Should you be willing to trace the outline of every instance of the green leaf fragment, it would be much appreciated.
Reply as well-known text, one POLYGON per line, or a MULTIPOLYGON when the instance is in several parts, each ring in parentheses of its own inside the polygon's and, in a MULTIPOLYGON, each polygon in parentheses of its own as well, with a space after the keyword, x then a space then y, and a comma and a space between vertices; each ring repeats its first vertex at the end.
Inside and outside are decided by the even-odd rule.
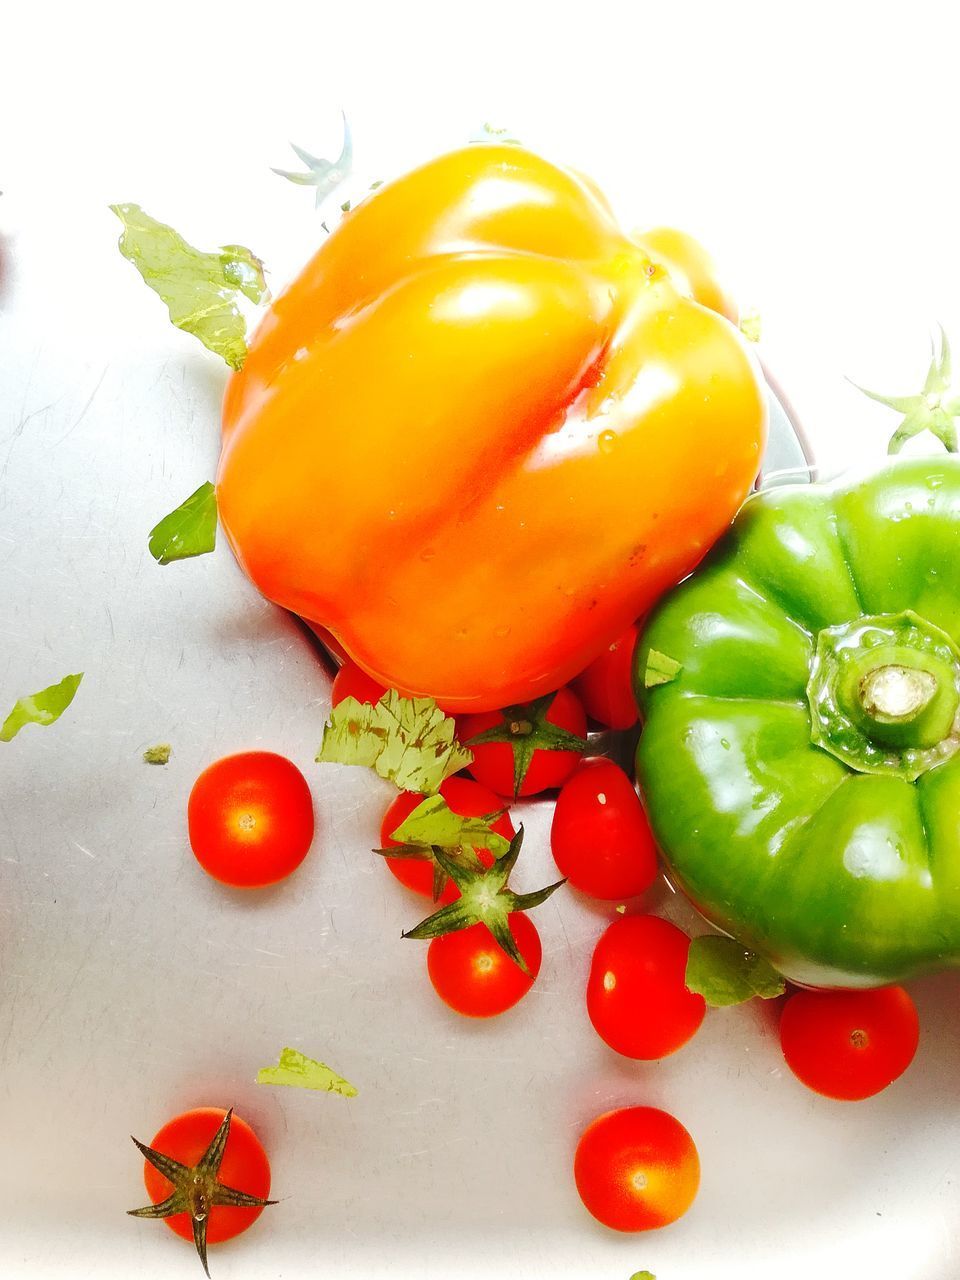
POLYGON ((197 337, 209 350, 222 357, 232 369, 240 369, 247 355, 246 322, 236 303, 241 295, 256 305, 269 297, 262 263, 248 248, 231 244, 212 252, 203 252, 189 245, 173 228, 154 219, 135 204, 118 204, 109 206, 124 225, 119 242, 120 252, 136 266, 146 284, 165 302, 173 325, 197 337))
POLYGON ((685 980, 688 989, 703 996, 707 1003, 714 1007, 724 1007, 741 1003, 755 997, 766 999, 778 997, 785 992, 785 980, 764 957, 745 948, 732 938, 716 935, 705 935, 693 939, 689 950, 685 980))
POLYGON ((172 748, 170 744, 163 743, 147 748, 143 753, 143 762, 153 765, 165 765, 168 763, 172 753, 172 748))
POLYGON ((762 322, 759 310, 755 308, 746 308, 741 314, 739 324, 740 331, 747 340, 753 343, 760 343, 762 330, 762 322))
POLYGON ((297 185, 315 187, 315 205, 318 209, 330 194, 351 174, 353 160, 352 137, 346 116, 343 112, 343 141, 340 154, 333 162, 317 157, 292 143, 291 148, 307 168, 305 172, 289 171, 275 168, 271 171, 297 185))
POLYGON ((66 676, 60 681, 36 693, 19 698, 0 727, 0 742, 10 742, 24 726, 31 723, 46 726, 56 721, 71 704, 83 677, 83 672, 66 676))
POLYGON ((433 795, 423 799, 390 836, 402 844, 423 847, 439 846, 445 849, 486 849, 499 859, 509 850, 509 840, 492 830, 490 823, 497 820, 502 814, 496 813, 480 817, 463 817, 453 812, 441 795, 433 795))
POLYGON ((682 664, 671 657, 651 648, 648 653, 644 677, 644 688, 650 688, 671 682, 678 676, 682 669, 682 664))
POLYGON ((495 142, 502 145, 522 145, 519 139, 513 136, 508 128, 495 126, 485 121, 478 133, 470 139, 470 143, 488 143, 495 142))
POLYGON ((150 532, 148 545, 151 554, 161 566, 175 561, 212 552, 215 548, 217 528, 217 501, 214 483, 206 482, 181 504, 161 520, 150 532))
POLYGON ((357 1088, 325 1064, 313 1059, 290 1047, 281 1049, 278 1065, 259 1069, 256 1079, 257 1084, 295 1087, 318 1091, 335 1093, 345 1097, 355 1097, 358 1093, 357 1088))
POLYGON ((376 705, 362 704, 352 697, 346 698, 333 709, 325 727, 317 761, 369 767, 399 788, 433 795, 446 778, 471 763, 474 756, 457 742, 455 721, 449 717, 429 698, 406 698, 390 689, 376 705))

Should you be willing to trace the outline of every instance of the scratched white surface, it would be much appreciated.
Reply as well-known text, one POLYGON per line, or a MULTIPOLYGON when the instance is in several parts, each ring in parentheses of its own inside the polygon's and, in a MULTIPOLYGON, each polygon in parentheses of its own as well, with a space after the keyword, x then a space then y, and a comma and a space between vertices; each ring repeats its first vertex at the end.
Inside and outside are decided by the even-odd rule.
MULTIPOLYGON (((942 152, 953 107, 952 19, 946 6, 829 9, 736 5, 648 9, 598 4, 542 22, 533 6, 488 4, 466 34, 449 5, 274 5, 165 6, 145 31, 130 6, 35 7, 4 20, 0 103, 0 703, 78 669, 87 673, 74 706, 55 728, 27 731, 0 752, 0 1268, 4 1280, 197 1276, 191 1249, 158 1225, 123 1218, 144 1196, 130 1132, 147 1139, 172 1112, 200 1103, 235 1104, 265 1139, 281 1201, 240 1241, 210 1250, 215 1278, 508 1276, 623 1280, 642 1267, 664 1280, 783 1280, 868 1274, 875 1280, 954 1280, 960 1270, 957 980, 945 976, 914 984, 924 1029, 915 1067, 884 1096, 852 1108, 816 1099, 783 1071, 769 1009, 713 1012, 691 1046, 663 1064, 633 1064, 610 1053, 589 1028, 582 995, 592 946, 609 912, 563 892, 536 913, 546 955, 537 987, 515 1011, 486 1025, 461 1021, 436 1000, 425 978, 423 949, 399 938, 419 909, 369 852, 390 789, 362 773, 311 764, 328 703, 328 681, 295 625, 256 597, 226 552, 160 570, 146 555, 145 530, 213 471, 222 376, 215 360, 166 325, 160 306, 118 256, 108 200, 135 199, 199 243, 248 242, 284 280, 319 238, 309 195, 273 178, 289 137, 326 155, 336 147, 340 103, 354 121, 361 188, 469 135, 487 118, 596 174, 631 224, 676 219, 721 246, 765 315, 767 353, 830 470, 880 446, 886 419, 842 382, 842 372, 899 391, 918 376, 925 325, 958 319, 960 257, 942 152), (254 896, 230 892, 203 876, 185 845, 184 798, 198 770, 220 754, 256 745, 284 752, 304 768, 315 791, 319 835, 310 858, 288 883, 254 896), (569 1173, 577 1132, 600 1110, 637 1101, 666 1106, 694 1133, 705 1176, 690 1215, 663 1233, 629 1239, 606 1234, 582 1212, 569 1173), (252 1076, 288 1042, 326 1059, 360 1087, 355 1101, 254 1087, 252 1076), (174 744, 168 768, 145 767, 140 752, 158 740, 174 744)), ((551 876, 545 806, 528 806, 523 888, 551 876)), ((650 905, 685 915, 663 889, 650 905)))

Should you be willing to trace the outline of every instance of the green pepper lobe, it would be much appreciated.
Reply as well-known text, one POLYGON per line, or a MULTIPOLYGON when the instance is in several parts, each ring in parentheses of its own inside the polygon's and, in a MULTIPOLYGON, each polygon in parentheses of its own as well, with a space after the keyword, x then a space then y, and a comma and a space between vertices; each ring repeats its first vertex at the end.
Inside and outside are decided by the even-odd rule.
POLYGON ((707 918, 797 982, 818 986, 866 986, 895 982, 927 969, 960 963, 960 462, 952 458, 900 460, 868 479, 831 487, 810 486, 770 490, 749 500, 731 530, 697 572, 663 601, 648 624, 636 654, 636 693, 646 722, 636 760, 653 827, 674 878, 707 918), (652 685, 645 678, 651 651, 668 654, 680 667, 671 681, 652 685))

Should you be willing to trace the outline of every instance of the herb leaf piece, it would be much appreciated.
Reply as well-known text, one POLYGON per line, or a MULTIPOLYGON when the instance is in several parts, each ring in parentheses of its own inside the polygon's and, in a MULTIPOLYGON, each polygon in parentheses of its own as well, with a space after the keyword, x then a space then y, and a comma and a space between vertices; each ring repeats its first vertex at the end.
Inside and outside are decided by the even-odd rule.
POLYGON ((143 761, 148 764, 164 766, 168 763, 173 750, 170 744, 163 743, 147 748, 143 753, 143 761))
POLYGON ((439 846, 451 858, 469 867, 481 866, 477 851, 486 850, 497 860, 509 851, 509 840, 492 829, 492 825, 507 812, 502 810, 487 815, 464 817, 452 811, 442 795, 426 796, 390 835, 398 844, 374 850, 379 856, 432 861, 433 865, 433 900, 438 901, 448 882, 448 877, 434 857, 434 849, 439 846))
POLYGON ((902 420, 888 443, 888 454, 898 454, 906 441, 926 431, 935 436, 951 454, 960 452, 957 423, 960 418, 960 396, 952 385, 952 363, 950 345, 942 325, 939 325, 940 348, 938 353, 936 339, 931 342, 931 359, 922 389, 918 394, 905 396, 886 396, 853 383, 863 394, 902 415, 902 420))
POLYGON ((648 653, 646 666, 644 674, 644 688, 650 688, 671 682, 678 676, 682 669, 682 664, 671 657, 651 648, 648 653))
POLYGON ((215 487, 212 482, 205 482, 181 504, 162 519, 150 532, 148 545, 151 554, 161 565, 211 552, 215 549, 217 529, 217 503, 215 487))
POLYGON ((742 311, 739 320, 739 328, 744 337, 751 343, 759 343, 762 335, 762 322, 759 310, 755 308, 749 308, 742 311))
POLYGON ((312 186, 316 189, 315 204, 318 209, 330 194, 351 174, 353 160, 352 137, 346 114, 343 112, 343 141, 340 155, 332 161, 316 157, 291 142, 291 148, 306 167, 306 172, 290 171, 275 168, 271 171, 297 185, 312 186))
POLYGON ((732 938, 716 935, 703 935, 692 940, 688 956, 685 980, 688 989, 703 996, 709 1006, 722 1007, 738 1004, 755 997, 766 999, 776 998, 785 992, 785 980, 764 957, 745 948, 732 938))
POLYGON ((479 817, 463 817, 452 811, 443 796, 437 795, 425 797, 390 836, 401 844, 422 847, 440 846, 446 850, 467 848, 489 850, 497 859, 509 851, 510 843, 508 839, 494 831, 490 824, 502 816, 502 811, 479 817))
POLYGON ((500 710, 501 721, 470 739, 467 743, 468 747, 490 743, 507 743, 512 749, 514 761, 514 798, 518 797, 536 750, 555 751, 571 751, 582 755, 588 748, 587 740, 551 722, 547 716, 557 694, 553 692, 527 704, 509 706, 500 710))
POLYGON ((126 203, 109 206, 124 225, 119 242, 120 253, 135 265, 147 285, 166 303, 172 324, 193 335, 235 370, 241 368, 247 354, 246 321, 236 304, 240 294, 256 305, 269 297, 262 263, 248 248, 230 244, 212 252, 203 252, 189 245, 173 228, 154 219, 137 205, 126 203))
POLYGON ((472 753, 462 747, 456 737, 456 724, 429 698, 406 698, 389 689, 376 705, 364 704, 349 696, 334 707, 325 728, 316 761, 371 767, 382 777, 395 783, 397 787, 429 795, 435 793, 445 779, 472 761, 472 753))
POLYGON ((511 145, 522 146, 520 140, 511 134, 509 128, 496 126, 488 122, 484 122, 476 135, 470 138, 470 143, 497 143, 503 145, 511 145))
POLYGON ((195 1165, 189 1166, 132 1138, 145 1160, 173 1184, 174 1190, 166 1200, 126 1212, 131 1216, 152 1219, 165 1219, 184 1212, 190 1216, 195 1246, 205 1273, 209 1277, 207 1257, 207 1228, 210 1208, 214 1206, 259 1207, 275 1204, 277 1202, 250 1195, 221 1183, 218 1176, 229 1136, 233 1112, 231 1107, 207 1148, 195 1165))
POLYGON ((428 940, 468 928, 478 923, 484 924, 503 951, 528 975, 529 970, 510 927, 509 916, 512 912, 529 910, 541 904, 566 882, 561 880, 533 893, 518 894, 510 889, 508 883, 522 847, 523 831, 522 826, 511 842, 507 854, 488 868, 467 866, 449 857, 443 849, 436 847, 434 853, 436 864, 460 889, 460 897, 428 917, 413 929, 406 932, 401 936, 418 940, 428 940))
POLYGON ((311 1090, 335 1093, 345 1097, 355 1097, 358 1093, 356 1087, 325 1064, 313 1059, 290 1047, 281 1049, 278 1065, 259 1069, 256 1079, 256 1084, 297 1087, 311 1090))
POLYGON ((83 677, 83 672, 66 676, 59 682, 35 693, 18 699, 0 727, 0 742, 10 742, 25 725, 32 723, 44 726, 54 723, 71 704, 83 677))

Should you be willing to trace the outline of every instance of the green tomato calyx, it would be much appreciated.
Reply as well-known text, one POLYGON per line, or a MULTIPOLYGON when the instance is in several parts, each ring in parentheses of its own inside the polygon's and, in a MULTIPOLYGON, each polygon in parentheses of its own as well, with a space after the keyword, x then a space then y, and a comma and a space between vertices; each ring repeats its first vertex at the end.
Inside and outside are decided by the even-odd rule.
POLYGON ((210 1209, 215 1206, 244 1207, 254 1208, 275 1204, 275 1201, 253 1196, 223 1184, 218 1178, 229 1135, 233 1112, 231 1107, 206 1150, 195 1165, 188 1166, 136 1140, 132 1140, 146 1160, 172 1184, 173 1190, 166 1200, 129 1211, 130 1216, 155 1219, 163 1219, 186 1212, 191 1218, 195 1246, 205 1273, 209 1277, 207 1254, 207 1227, 210 1209))
POLYGON ((902 415, 902 420, 888 443, 888 454, 898 454, 905 443, 914 437, 928 431, 951 453, 960 452, 957 425, 960 414, 960 397, 952 383, 952 364, 950 346, 945 332, 941 324, 939 352, 935 339, 932 345, 931 359, 922 390, 915 395, 889 396, 872 391, 856 383, 852 384, 867 396, 902 415))

